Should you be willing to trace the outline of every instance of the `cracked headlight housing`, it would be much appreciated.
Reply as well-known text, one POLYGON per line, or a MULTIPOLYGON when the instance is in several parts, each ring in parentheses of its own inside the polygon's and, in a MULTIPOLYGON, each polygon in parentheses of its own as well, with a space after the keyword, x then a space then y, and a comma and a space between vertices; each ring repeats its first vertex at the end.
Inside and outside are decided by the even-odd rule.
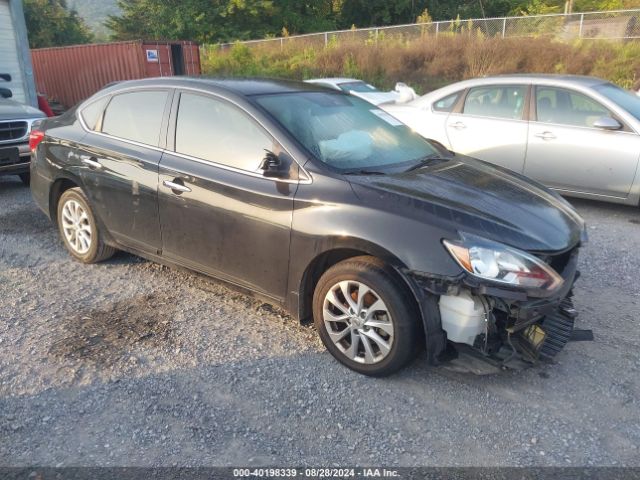
POLYGON ((443 240, 444 245, 455 260, 465 271, 478 278, 501 284, 524 289, 537 289, 551 292, 561 286, 564 280, 553 268, 538 258, 526 252, 495 242, 467 234, 461 234, 463 240, 443 240))

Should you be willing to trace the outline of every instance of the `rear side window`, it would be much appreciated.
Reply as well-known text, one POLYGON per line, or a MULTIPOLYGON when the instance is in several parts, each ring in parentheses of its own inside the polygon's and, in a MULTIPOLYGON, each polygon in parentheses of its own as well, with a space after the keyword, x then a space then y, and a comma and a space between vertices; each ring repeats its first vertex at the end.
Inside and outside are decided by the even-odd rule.
POLYGON ((83 108, 80 114, 86 126, 91 130, 95 130, 99 119, 109 98, 107 95, 89 104, 83 108))
POLYGON ((569 90, 550 87, 536 87, 536 102, 537 120, 540 122, 585 127, 592 127, 594 122, 602 117, 611 115, 607 108, 604 107, 596 101, 583 94, 569 90))
POLYGON ((176 152, 220 164, 252 172, 258 171, 265 154, 265 150, 273 150, 274 142, 270 135, 244 112, 226 101, 196 94, 181 93, 176 126, 175 147, 176 152))
POLYGON ((460 91, 455 93, 447 96, 433 103, 432 110, 438 112, 451 112, 453 109, 461 93, 460 91))
POLYGON ((464 102, 464 114, 494 118, 515 119, 522 119, 526 89, 526 86, 492 86, 471 88, 464 102))
POLYGON ((168 92, 164 91, 137 91, 115 95, 109 103, 105 112, 101 131, 106 134, 152 146, 158 146, 160 133, 168 92))

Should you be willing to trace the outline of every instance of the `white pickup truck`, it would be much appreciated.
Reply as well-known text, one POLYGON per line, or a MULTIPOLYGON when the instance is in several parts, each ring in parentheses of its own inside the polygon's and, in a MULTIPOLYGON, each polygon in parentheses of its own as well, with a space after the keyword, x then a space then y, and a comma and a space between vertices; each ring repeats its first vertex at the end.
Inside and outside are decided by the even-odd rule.
POLYGON ((36 93, 28 41, 21 0, 0 0, 0 175, 19 175, 24 183, 29 184, 29 166, 30 162, 29 135, 33 123, 46 116, 37 107, 38 101, 36 93))

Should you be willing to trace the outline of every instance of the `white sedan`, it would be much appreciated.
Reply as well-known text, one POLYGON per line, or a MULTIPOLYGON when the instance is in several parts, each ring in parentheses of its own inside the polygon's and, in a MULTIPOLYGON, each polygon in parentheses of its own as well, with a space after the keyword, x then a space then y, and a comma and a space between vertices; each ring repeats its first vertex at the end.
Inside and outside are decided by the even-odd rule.
POLYGON ((567 75, 505 75, 462 81, 435 91, 404 105, 381 105, 382 108, 423 136, 437 141, 454 151, 505 167, 539 181, 562 194, 637 206, 640 201, 640 98, 602 79, 567 75))
POLYGON ((318 79, 310 79, 305 82, 324 86, 345 92, 363 99, 375 105, 379 105, 385 103, 402 103, 411 101, 417 98, 417 95, 412 88, 401 82, 396 83, 395 90, 386 92, 379 91, 377 88, 361 80, 349 78, 322 78, 318 79))

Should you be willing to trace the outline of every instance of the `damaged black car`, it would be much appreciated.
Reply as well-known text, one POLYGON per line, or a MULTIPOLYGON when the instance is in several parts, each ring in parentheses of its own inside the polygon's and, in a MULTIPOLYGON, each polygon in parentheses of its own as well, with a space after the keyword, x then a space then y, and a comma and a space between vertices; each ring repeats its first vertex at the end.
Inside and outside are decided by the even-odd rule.
POLYGON ((506 170, 450 152, 436 142, 425 140, 387 113, 358 98, 310 84, 283 81, 165 78, 117 83, 61 116, 42 121, 32 133, 31 189, 36 202, 58 226, 63 243, 75 259, 89 264, 107 259, 120 249, 169 265, 180 266, 231 283, 285 308, 300 321, 313 321, 326 348, 340 362, 359 373, 376 376, 392 374, 414 358, 420 348, 426 348, 428 362, 436 364, 467 358, 505 368, 552 359, 570 339, 576 315, 572 300, 579 247, 586 241, 584 221, 565 200, 535 182, 506 170))

